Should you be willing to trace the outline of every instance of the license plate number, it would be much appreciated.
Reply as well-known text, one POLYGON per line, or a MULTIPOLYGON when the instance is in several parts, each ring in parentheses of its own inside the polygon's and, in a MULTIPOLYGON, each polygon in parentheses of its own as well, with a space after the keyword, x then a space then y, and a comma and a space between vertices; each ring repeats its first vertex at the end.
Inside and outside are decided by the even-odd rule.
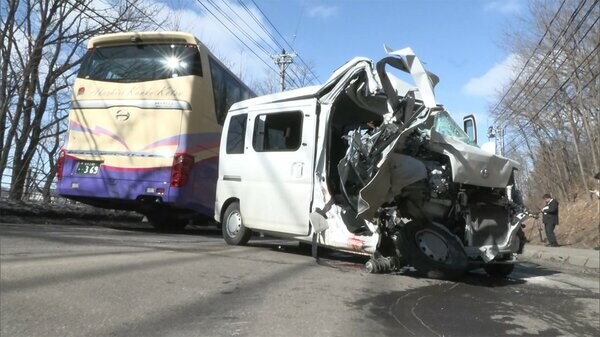
POLYGON ((99 171, 100 163, 101 162, 97 162, 81 161, 83 162, 79 162, 76 171, 77 174, 90 175, 97 175, 99 171))

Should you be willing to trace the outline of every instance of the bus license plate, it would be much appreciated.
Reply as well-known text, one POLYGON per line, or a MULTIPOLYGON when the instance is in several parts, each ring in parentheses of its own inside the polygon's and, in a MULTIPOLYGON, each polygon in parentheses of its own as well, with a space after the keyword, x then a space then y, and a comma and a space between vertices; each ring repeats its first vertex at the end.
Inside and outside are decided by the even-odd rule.
POLYGON ((77 175, 78 174, 89 175, 97 175, 99 171, 100 163, 101 162, 82 161, 78 163, 76 170, 77 175))

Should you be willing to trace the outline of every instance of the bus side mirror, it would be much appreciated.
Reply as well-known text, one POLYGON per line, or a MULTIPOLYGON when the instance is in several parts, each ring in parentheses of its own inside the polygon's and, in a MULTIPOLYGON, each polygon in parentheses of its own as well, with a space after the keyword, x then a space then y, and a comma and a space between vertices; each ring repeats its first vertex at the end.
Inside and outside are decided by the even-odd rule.
POLYGON ((463 118, 463 128, 466 134, 476 143, 477 143, 477 128, 476 121, 474 115, 468 115, 463 118))

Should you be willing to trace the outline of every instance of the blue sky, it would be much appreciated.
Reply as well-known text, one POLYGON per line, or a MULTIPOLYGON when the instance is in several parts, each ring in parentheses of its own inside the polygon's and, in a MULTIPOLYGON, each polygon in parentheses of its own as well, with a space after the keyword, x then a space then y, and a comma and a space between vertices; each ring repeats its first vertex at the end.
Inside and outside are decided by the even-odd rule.
MULTIPOLYGON (((305 62, 311 61, 315 66, 314 71, 321 81, 325 81, 336 68, 355 56, 364 56, 376 60, 385 56, 383 45, 387 43, 393 50, 410 46, 425 64, 426 68, 441 77, 436 89, 437 101, 445 106, 457 120, 467 114, 477 114, 480 138, 485 135, 485 130, 492 121, 487 114, 495 93, 518 68, 518 59, 507 50, 503 36, 509 27, 519 24, 520 20, 527 12, 528 2, 524 0, 455 0, 451 1, 435 0, 378 0, 370 1, 348 0, 253 0, 242 0, 275 39, 285 46, 278 33, 282 35, 305 62), (267 19, 276 27, 277 31, 272 28, 267 19), (253 4, 258 4, 262 14, 253 4)), ((200 38, 219 56, 227 59, 228 63, 245 69, 245 81, 259 80, 266 73, 267 65, 273 65, 272 61, 265 52, 258 50, 255 55, 212 17, 207 8, 219 15, 217 10, 206 0, 200 0, 204 5, 194 0, 164 0, 173 9, 181 9, 175 16, 179 21, 179 29, 190 31, 200 38)), ((249 25, 243 29, 251 35, 260 35, 265 41, 274 40, 257 26, 252 29, 253 21, 238 0, 211 0, 229 14, 234 11, 241 16, 235 18, 237 22, 247 21, 249 25)), ((276 43, 267 44, 266 51, 277 48, 276 43)), ((246 39, 242 33, 231 27, 242 40, 246 39)))
POLYGON ((264 0, 257 3, 283 34, 293 35, 296 28, 302 4, 304 8, 295 42, 296 49, 302 56, 316 61, 316 72, 322 80, 334 69, 352 56, 358 55, 378 59, 385 56, 382 46, 384 42, 395 50, 410 46, 426 65, 428 69, 441 77, 436 89, 437 99, 456 117, 471 113, 479 113, 480 130, 487 130, 487 114, 489 103, 495 91, 511 73, 511 68, 501 66, 514 64, 515 58, 501 47, 507 26, 519 22, 516 18, 526 11, 527 1, 424 0, 418 1, 391 0, 367 1, 282 1, 264 0))

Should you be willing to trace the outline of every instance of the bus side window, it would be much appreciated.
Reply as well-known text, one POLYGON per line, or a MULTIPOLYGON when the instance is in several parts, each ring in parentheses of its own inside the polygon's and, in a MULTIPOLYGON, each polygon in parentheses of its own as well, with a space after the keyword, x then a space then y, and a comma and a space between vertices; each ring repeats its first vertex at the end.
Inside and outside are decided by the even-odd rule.
POLYGON ((227 92, 226 79, 226 71, 216 62, 211 58, 209 58, 211 76, 212 80, 214 102, 215 106, 215 111, 217 122, 222 125, 224 121, 227 112, 226 99, 227 92))
POLYGON ((227 134, 226 147, 226 154, 244 154, 244 142, 246 129, 247 119, 247 114, 239 114, 241 115, 232 116, 230 120, 227 134))
POLYGON ((247 98, 254 97, 254 94, 238 79, 230 73, 211 57, 209 57, 209 63, 213 89, 213 94, 215 106, 215 111, 217 122, 222 126, 229 109, 233 104, 247 98))
POLYGON ((256 117, 253 138, 253 148, 258 152, 292 151, 296 151, 300 146, 302 135, 302 122, 303 116, 301 112, 284 112, 286 113, 264 114, 256 117))
POLYGON ((191 47, 191 45, 188 50, 189 50, 190 55, 189 56, 189 61, 191 61, 191 66, 190 73, 193 75, 199 76, 203 76, 202 65, 199 48, 195 47, 191 47))

